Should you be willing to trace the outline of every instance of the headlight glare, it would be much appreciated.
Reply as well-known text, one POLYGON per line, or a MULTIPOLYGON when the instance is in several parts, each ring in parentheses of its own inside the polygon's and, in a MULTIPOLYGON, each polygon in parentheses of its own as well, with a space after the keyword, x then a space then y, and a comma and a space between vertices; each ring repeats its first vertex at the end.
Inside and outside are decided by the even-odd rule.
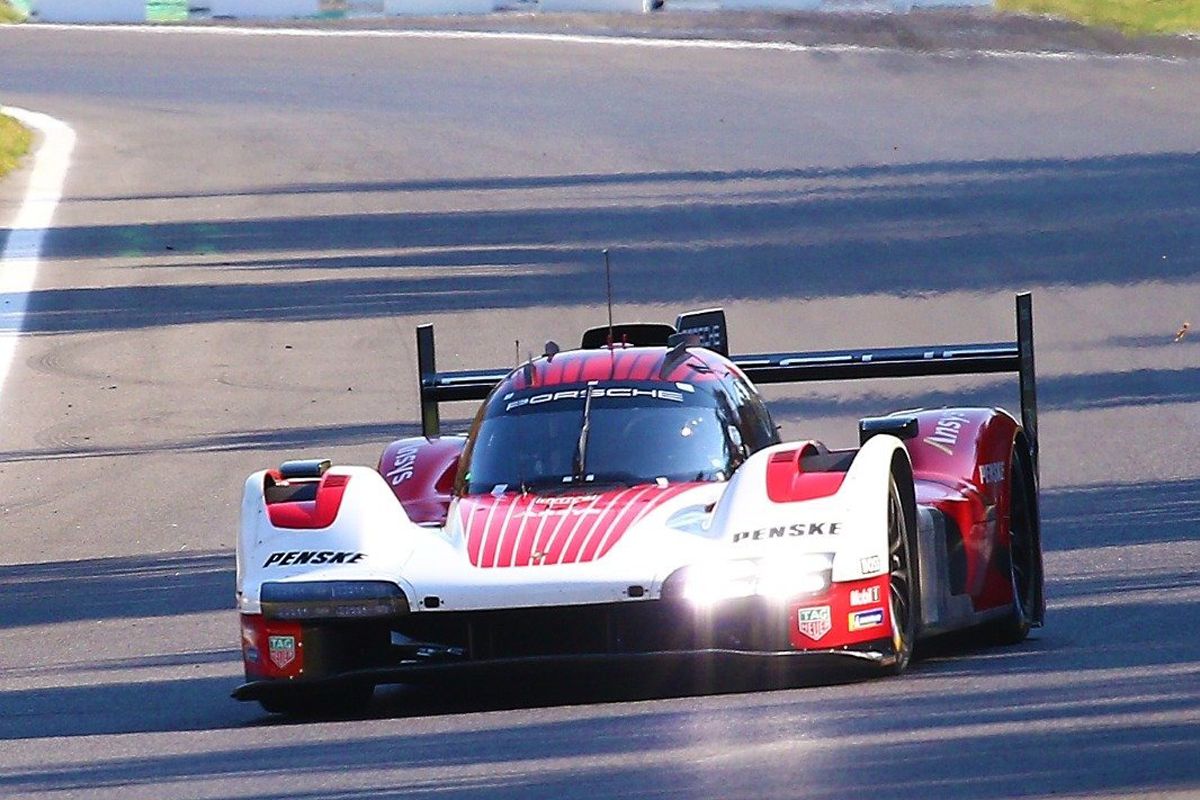
POLYGON ((682 568, 671 575, 663 585, 663 597, 682 599, 698 606, 709 606, 731 599, 754 596, 782 600, 801 595, 815 594, 826 590, 831 585, 832 554, 805 554, 798 557, 770 559, 747 559, 697 564, 682 568))

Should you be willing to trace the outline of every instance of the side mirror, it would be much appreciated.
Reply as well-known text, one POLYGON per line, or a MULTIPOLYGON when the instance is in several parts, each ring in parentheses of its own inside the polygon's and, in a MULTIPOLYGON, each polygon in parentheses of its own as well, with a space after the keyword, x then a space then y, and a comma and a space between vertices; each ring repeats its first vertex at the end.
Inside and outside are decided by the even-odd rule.
POLYGON ((918 433, 918 421, 915 416, 897 415, 899 416, 876 417, 866 418, 859 420, 859 432, 860 446, 868 441, 871 437, 881 433, 889 434, 904 440, 915 438, 918 433))

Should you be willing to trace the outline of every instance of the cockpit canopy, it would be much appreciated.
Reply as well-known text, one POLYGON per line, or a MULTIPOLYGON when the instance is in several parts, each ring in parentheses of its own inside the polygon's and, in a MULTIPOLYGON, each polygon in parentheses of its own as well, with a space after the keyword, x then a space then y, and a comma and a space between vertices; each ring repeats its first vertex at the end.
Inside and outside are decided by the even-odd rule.
MULTIPOLYGON (((696 368, 688 380, 657 380, 653 370, 606 372, 630 376, 566 382, 538 380, 547 374, 545 358, 517 370, 495 390, 476 418, 460 467, 456 490, 461 495, 530 490, 544 492, 601 486, 727 480, 748 455, 779 440, 767 410, 745 378, 718 355, 698 350, 696 368)), ((592 351, 587 360, 630 358, 639 353, 661 363, 668 353, 664 348, 633 348, 613 356, 592 351)))

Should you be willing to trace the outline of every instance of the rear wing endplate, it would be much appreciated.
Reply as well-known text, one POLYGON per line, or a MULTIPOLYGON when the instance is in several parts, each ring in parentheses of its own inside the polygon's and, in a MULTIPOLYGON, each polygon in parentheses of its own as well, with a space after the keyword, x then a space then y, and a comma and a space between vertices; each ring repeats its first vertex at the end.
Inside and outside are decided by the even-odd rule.
MULTIPOLYGON (((1037 399, 1033 336, 1032 297, 1028 292, 1016 295, 1016 340, 1009 342, 809 352, 773 353, 729 356, 754 384, 766 384, 880 378, 1000 373, 1016 373, 1019 377, 1021 416, 1036 474, 1038 467, 1037 399)), ((436 367, 433 325, 427 324, 417 327, 417 341, 422 429, 427 438, 440 435, 439 403, 482 400, 511 372, 509 368, 438 373, 436 367)), ((675 329, 700 335, 702 344, 726 355, 728 343, 723 310, 711 309, 679 316, 675 329)))

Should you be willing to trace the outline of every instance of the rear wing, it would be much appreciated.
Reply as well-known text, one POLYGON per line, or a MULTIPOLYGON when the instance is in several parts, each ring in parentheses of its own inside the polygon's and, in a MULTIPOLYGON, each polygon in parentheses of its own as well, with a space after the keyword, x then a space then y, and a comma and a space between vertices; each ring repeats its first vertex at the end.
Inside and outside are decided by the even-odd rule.
MULTIPOLYGON (((1017 373, 1019 380, 1021 415, 1036 473, 1038 462, 1037 406, 1031 293, 1016 294, 1016 341, 1006 342, 810 352, 771 353, 728 356, 755 385, 855 379, 1002 373, 1017 373)), ((440 435, 439 403, 482 400, 511 372, 510 368, 448 372, 436 371, 433 325, 427 324, 417 327, 417 342, 422 430, 427 438, 440 435)), ((673 333, 680 332, 699 337, 699 343, 727 356, 728 339, 723 310, 709 309, 680 315, 674 327, 663 324, 624 325, 588 331, 584 336, 584 348, 604 346, 610 338, 629 340, 635 330, 637 340, 628 343, 642 345, 667 345, 673 333)))

